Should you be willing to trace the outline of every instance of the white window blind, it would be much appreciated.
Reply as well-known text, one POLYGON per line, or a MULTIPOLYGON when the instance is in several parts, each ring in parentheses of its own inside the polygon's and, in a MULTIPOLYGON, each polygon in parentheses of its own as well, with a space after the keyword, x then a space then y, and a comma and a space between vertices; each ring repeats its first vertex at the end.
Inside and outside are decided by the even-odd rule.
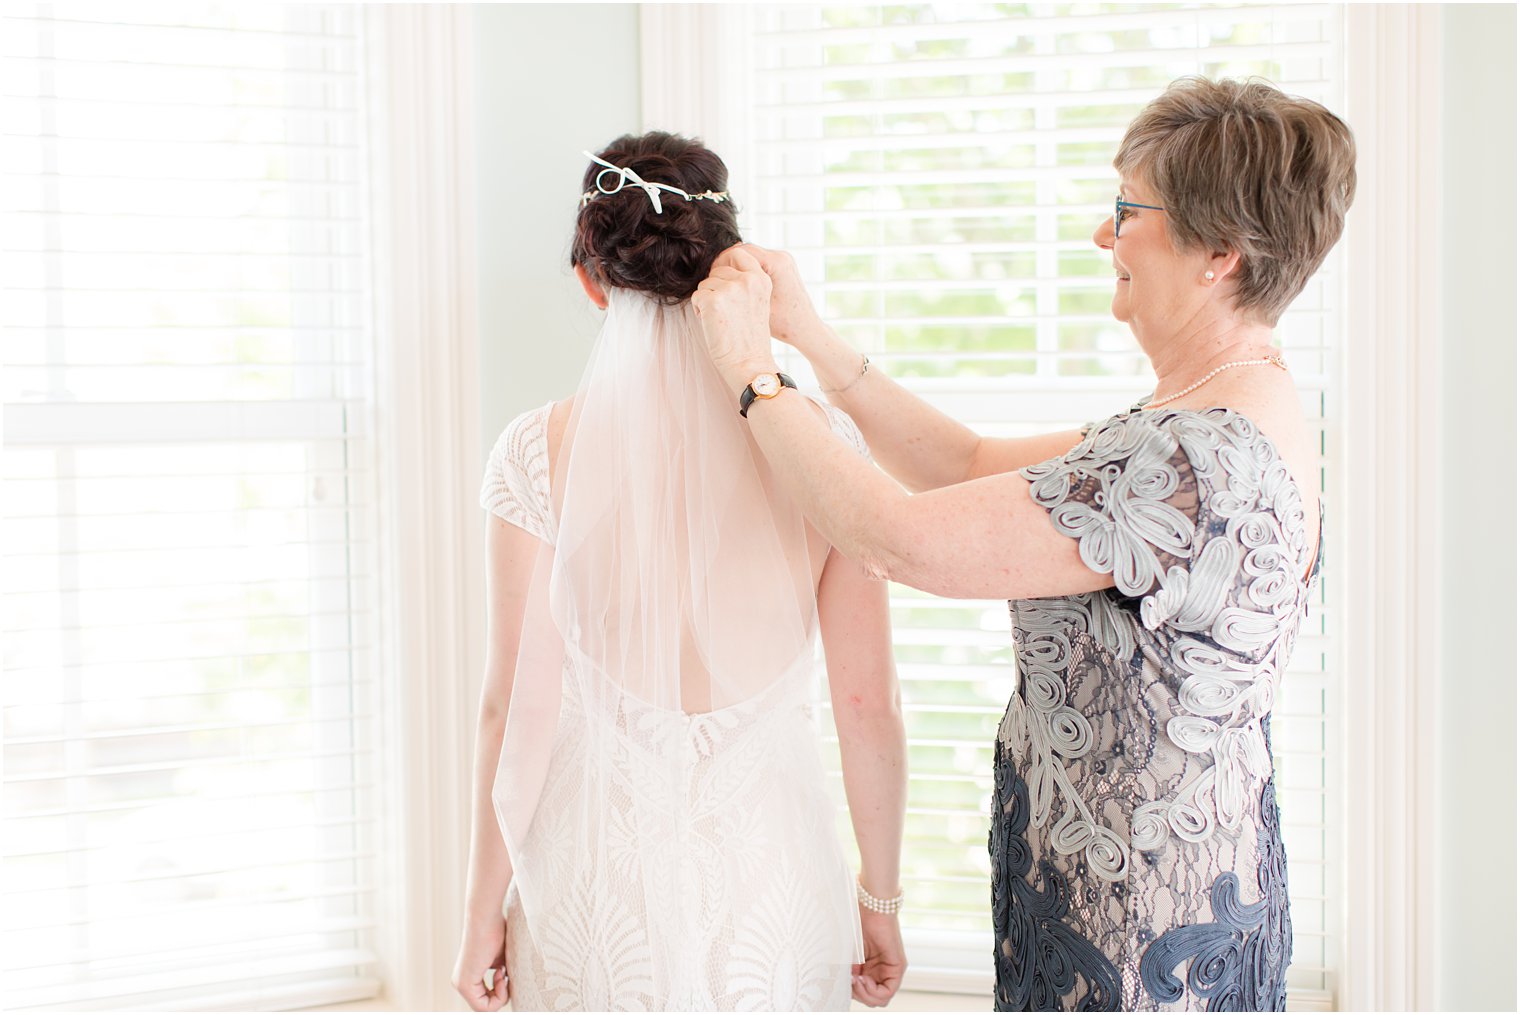
MULTIPOLYGON (((1152 374, 1132 337, 1109 313, 1114 270, 1090 236, 1111 210, 1118 179, 1110 163, 1129 120, 1171 80, 1185 75, 1264 76, 1286 90, 1342 109, 1342 16, 1336 5, 911 4, 890 6, 752 5, 747 12, 750 49, 729 79, 750 98, 749 125, 729 159, 742 190, 754 241, 793 252, 831 323, 878 366, 981 433, 1009 436, 1064 429, 1120 411, 1149 390, 1152 374)), ((920 982, 985 989, 991 975, 987 838, 994 733, 1015 681, 1006 603, 943 600, 894 586, 893 617, 910 745, 911 780, 904 867, 905 924, 920 982)), ((1326 600, 1324 582, 1274 712, 1273 735, 1295 930, 1291 987, 1295 1005, 1324 1005, 1334 990, 1337 831, 1334 825, 1336 675, 1334 641, 1339 604, 1326 600)), ((1336 377, 1343 267, 1336 253, 1282 321, 1278 332, 1323 451, 1337 441, 1336 377)), ((1336 513, 1347 501, 1321 470, 1332 570, 1336 513)))
POLYGON ((372 713, 375 693, 374 524, 365 52, 362 11, 357 7, 113 2, 6 5, 0 36, 0 398, 4 398, 0 568, 1 683, 0 1008, 41 1009, 293 1007, 372 996, 372 713))

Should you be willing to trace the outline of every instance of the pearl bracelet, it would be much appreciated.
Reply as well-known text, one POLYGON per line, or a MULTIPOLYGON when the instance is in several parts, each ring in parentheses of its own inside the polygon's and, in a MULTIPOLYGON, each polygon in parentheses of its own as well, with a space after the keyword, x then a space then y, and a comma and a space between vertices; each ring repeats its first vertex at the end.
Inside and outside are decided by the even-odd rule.
POLYGON ((870 894, 865 888, 859 876, 857 876, 857 898, 860 905, 873 912, 885 914, 896 914, 902 909, 904 895, 901 889, 892 899, 881 899, 870 894))

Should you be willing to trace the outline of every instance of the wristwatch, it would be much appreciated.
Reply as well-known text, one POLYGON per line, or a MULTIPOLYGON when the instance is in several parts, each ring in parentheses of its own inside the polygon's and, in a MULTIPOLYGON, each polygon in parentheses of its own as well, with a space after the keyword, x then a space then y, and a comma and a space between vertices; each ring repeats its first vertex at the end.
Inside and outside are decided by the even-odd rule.
POLYGON ((795 389, 798 387, 792 378, 783 373, 762 373, 754 378, 739 396, 740 416, 747 418, 748 411, 756 399, 768 399, 776 397, 784 387, 795 389))

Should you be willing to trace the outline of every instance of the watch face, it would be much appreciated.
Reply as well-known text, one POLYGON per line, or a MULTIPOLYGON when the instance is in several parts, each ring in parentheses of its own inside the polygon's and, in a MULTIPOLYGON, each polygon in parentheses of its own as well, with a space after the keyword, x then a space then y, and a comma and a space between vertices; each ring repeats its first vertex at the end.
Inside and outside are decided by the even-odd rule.
POLYGON ((772 397, 779 393, 780 383, 775 374, 764 374, 754 379, 751 385, 757 397, 772 397))

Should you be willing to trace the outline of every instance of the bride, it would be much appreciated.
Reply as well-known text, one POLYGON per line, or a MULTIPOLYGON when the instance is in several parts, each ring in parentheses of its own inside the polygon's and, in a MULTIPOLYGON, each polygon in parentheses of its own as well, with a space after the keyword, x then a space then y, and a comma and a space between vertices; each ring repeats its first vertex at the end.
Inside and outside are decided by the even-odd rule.
MULTIPOLYGON (((589 159, 571 253, 573 269, 605 320, 576 395, 517 417, 491 453, 481 498, 491 517, 488 540, 489 643, 476 749, 473 827, 464 931, 452 982, 475 1010, 630 1010, 843 1010, 851 998, 878 1007, 892 998, 905 966, 899 927, 899 855, 905 803, 905 743, 891 652, 885 586, 833 552, 788 498, 746 431, 707 353, 689 298, 720 252, 740 240, 724 164, 700 143, 665 133, 622 137, 589 159), (812 711, 815 644, 821 634, 860 873, 853 878, 840 846, 812 711)), ((837 437, 866 455, 861 434, 841 411, 815 401, 837 437)), ((771 397, 791 380, 779 375, 750 396, 771 397)))

